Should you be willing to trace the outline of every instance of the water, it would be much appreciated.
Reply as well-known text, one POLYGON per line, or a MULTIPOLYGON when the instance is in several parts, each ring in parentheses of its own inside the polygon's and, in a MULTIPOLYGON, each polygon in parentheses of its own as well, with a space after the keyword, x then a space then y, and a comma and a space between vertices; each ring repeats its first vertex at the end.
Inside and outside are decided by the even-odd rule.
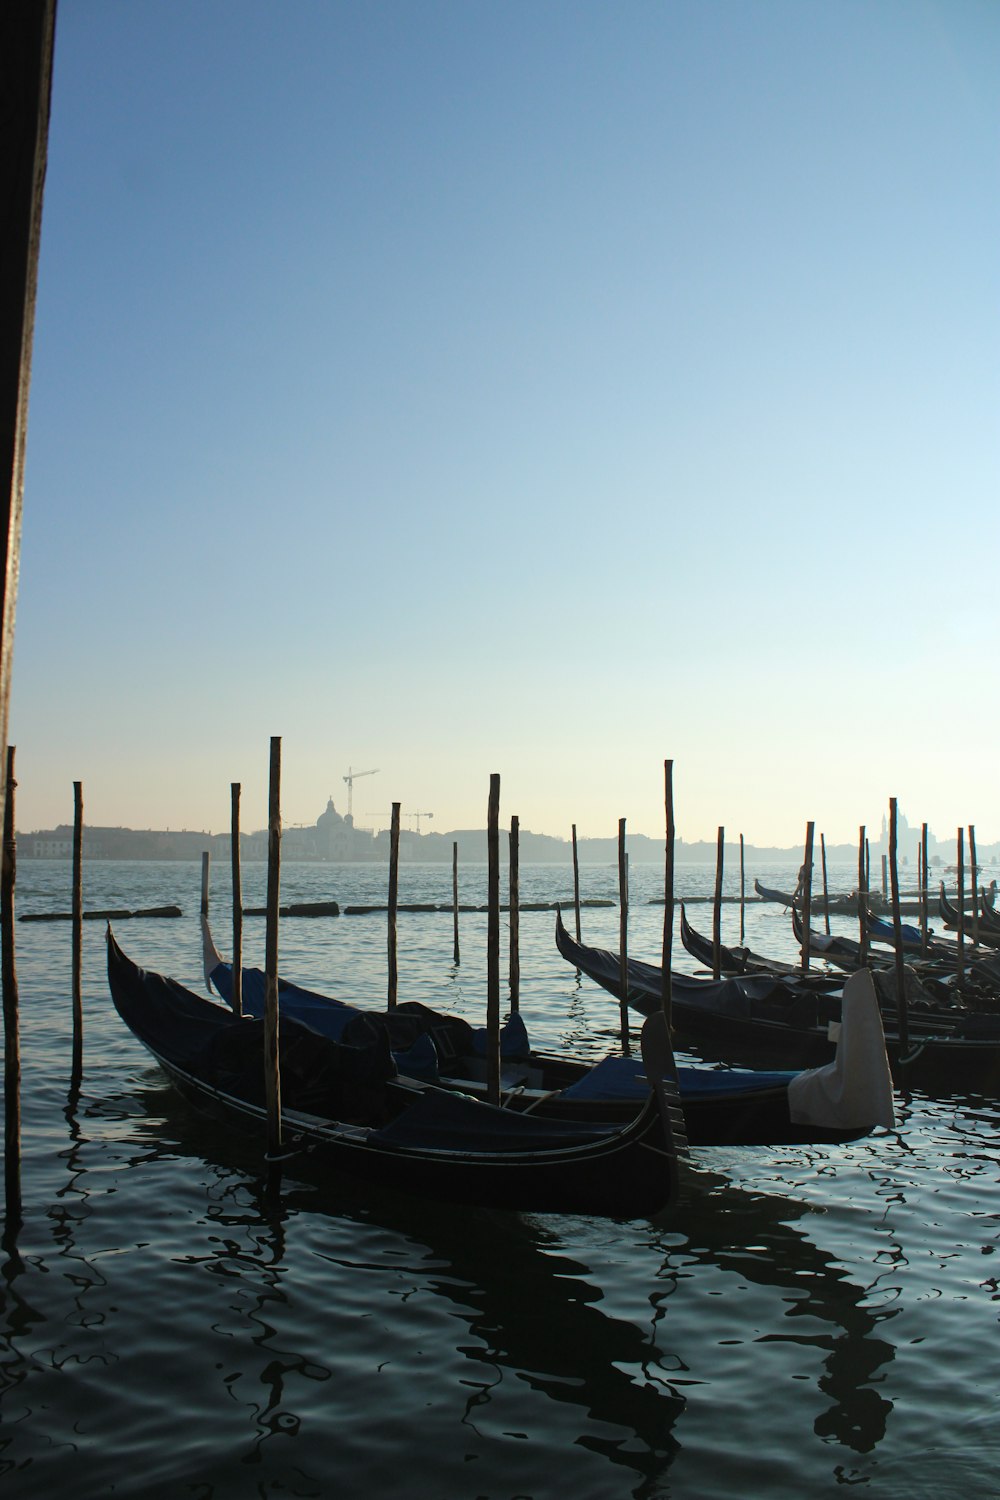
MULTIPOLYGON (((84 926, 85 1081, 79 1102, 68 1104, 70 924, 18 924, 22 1021, 24 1229, 3 1258, 0 1471, 6 1500, 57 1496, 195 1497, 372 1495, 410 1500, 606 1500, 611 1497, 821 1496, 852 1484, 879 1496, 970 1500, 1000 1494, 1000 1446, 994 1414, 1000 1278, 996 1101, 970 1096, 898 1098, 900 1127, 849 1147, 700 1151, 690 1200, 652 1222, 514 1215, 438 1206, 339 1180, 320 1191, 287 1181, 275 1203, 260 1188, 260 1143, 240 1140, 190 1113, 116 1018, 106 988, 102 923, 84 926)), ((133 908, 176 901, 184 919, 122 921, 115 930, 129 956, 200 989, 199 869, 177 864, 95 863, 85 873, 85 906, 133 908)), ((535 1041, 597 1056, 615 1042, 617 1004, 557 957, 551 913, 521 913, 522 1008, 535 1041)), ((375 915, 284 922, 280 966, 290 976, 370 1005, 385 1003, 386 918, 375 915)), ((485 1006, 485 915, 462 915, 462 965, 453 967, 451 914, 399 916, 399 998, 419 998, 481 1021, 485 1006)), ((282 900, 384 901, 385 870, 373 867, 286 865, 282 900)), ((660 948, 659 869, 633 866, 630 952, 655 960, 660 948)), ((17 911, 69 910, 68 864, 20 861, 17 911)), ((757 949, 793 956, 787 919, 776 906, 749 909, 748 936, 757 949)), ((400 901, 450 900, 451 868, 403 867, 400 901)), ((571 897, 569 868, 522 867, 522 901, 571 897)), ((618 909, 585 910, 584 939, 617 947, 618 909)), ((229 950, 225 871, 212 872, 217 943, 229 950)), ((616 896, 616 869, 583 869, 583 896, 616 896)), ((715 872, 688 866, 677 873, 684 892, 708 894, 715 872)), ((246 962, 263 962, 263 920, 246 921, 246 962)), ((461 870, 463 900, 485 900, 485 869, 461 870)), ((245 868, 245 902, 264 904, 264 867, 245 868)), ((748 874, 787 889, 795 868, 767 865, 748 874)), ((738 938, 738 906, 724 908, 724 941, 738 938)), ((710 931, 710 907, 693 907, 694 925, 710 931)))

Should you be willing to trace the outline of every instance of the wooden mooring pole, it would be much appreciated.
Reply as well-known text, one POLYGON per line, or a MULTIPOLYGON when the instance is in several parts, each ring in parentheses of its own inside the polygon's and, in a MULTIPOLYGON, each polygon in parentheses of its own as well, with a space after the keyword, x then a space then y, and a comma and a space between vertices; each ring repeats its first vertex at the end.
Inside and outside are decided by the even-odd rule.
POLYGON ((201 868, 201 882, 200 915, 204 921, 208 921, 209 911, 210 869, 210 851, 204 849, 202 853, 201 868))
POLYGON ((975 833, 975 826, 971 824, 968 827, 970 877, 970 904, 972 935, 972 941, 974 945, 979 945, 979 871, 977 859, 975 833))
POLYGON ((579 867, 577 839, 577 826, 574 822, 572 826, 572 854, 574 898, 575 924, 576 940, 579 945, 581 941, 581 913, 579 867))
POLYGON ((453 844, 452 855, 452 884, 453 906, 453 960, 456 966, 460 964, 459 913, 458 851, 458 844, 456 840, 453 844))
POLYGON ((869 941, 868 930, 868 887, 867 842, 865 825, 861 825, 859 833, 858 881, 859 958, 860 966, 865 966, 867 962, 869 941))
POLYGON ((741 832, 739 836, 740 858, 740 945, 745 944, 745 881, 744 836, 741 832))
POLYGON ((391 810, 388 905, 387 919, 388 979, 387 1006, 391 1009, 397 1005, 398 976, 397 918, 398 908, 398 875, 401 803, 393 801, 391 810))
POLYGON ((512 815, 509 838, 509 965, 510 1011, 515 1014, 519 1009, 520 968, 519 961, 519 818, 512 815))
POLYGON ((897 799, 893 797, 890 801, 889 840, 889 868, 894 942, 898 1024, 900 1049, 905 1056, 909 1051, 908 1007, 905 982, 906 976, 899 894, 897 841, 898 835, 897 799))
POLYGON ((232 977, 231 1006, 236 1017, 242 1017, 242 950, 243 916, 240 839, 240 815, 241 783, 231 783, 231 872, 232 894, 232 977))
POLYGON ((675 845, 675 833, 672 776, 673 763, 670 759, 664 761, 665 811, 665 841, 664 918, 662 948, 662 977, 661 1004, 669 1032, 672 1024, 672 954, 674 921, 675 845))
POLYGON ((821 832, 820 838, 821 848, 821 865, 825 932, 828 937, 831 933, 829 909, 829 900, 827 870, 827 862, 825 844, 825 835, 821 832))
POLYGON ((82 913, 83 909, 82 880, 83 808, 82 781, 75 781, 74 786, 74 825, 72 863, 72 902, 71 913, 72 935, 72 1043, 70 1088, 73 1092, 79 1089, 82 1081, 83 1053, 82 964, 82 913))
POLYGON ((813 853, 814 847, 814 822, 807 821, 803 871, 802 902, 803 940, 801 951, 801 969, 803 974, 808 973, 810 965, 811 947, 811 906, 813 853))
POLYGON ((920 912, 919 918, 921 930, 921 957, 927 959, 929 935, 928 884, 929 880, 928 863, 928 826, 925 821, 921 826, 921 837, 919 847, 919 857, 921 870, 918 885, 918 893, 920 912))
POLYGON ((500 775, 492 772, 490 779, 487 825, 488 878, 487 949, 487 1097, 491 1104, 500 1105, 500 995, 499 830, 500 775))
POLYGON ((618 859, 620 915, 619 976, 620 986, 620 1035, 623 1056, 630 1055, 628 1008, 628 873, 626 849, 626 818, 620 818, 618 826, 618 859))
POLYGON ((957 831, 957 862, 958 910, 956 987, 960 992, 964 988, 965 974, 965 881, 964 830, 960 826, 957 831))
POLYGON ((4 1031, 5 1160, 5 1239, 17 1231, 22 1221, 21 1156, 19 1001, 15 956, 14 902, 16 874, 14 747, 7 748, 3 833, 2 868, 0 875, 0 929, 4 1031))
POLYGON ((274 1172, 282 1152, 282 1135, 278 990, 278 939, 279 935, 281 823, 280 810, 281 738, 273 735, 270 742, 268 845, 265 954, 265 1015, 264 1038, 265 1091, 267 1110, 267 1154, 274 1172))
POLYGON ((712 932, 713 936, 713 979, 717 981, 721 978, 721 909, 724 863, 724 827, 720 826, 717 833, 717 851, 715 885, 714 891, 712 932))

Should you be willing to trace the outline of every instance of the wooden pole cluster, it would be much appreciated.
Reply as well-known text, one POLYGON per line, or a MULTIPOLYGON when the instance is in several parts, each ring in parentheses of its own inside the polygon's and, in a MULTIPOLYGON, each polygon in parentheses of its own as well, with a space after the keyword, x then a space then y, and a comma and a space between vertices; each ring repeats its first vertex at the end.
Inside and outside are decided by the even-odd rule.
POLYGON ((232 977, 231 1006, 236 1017, 242 1017, 242 950, 243 916, 240 841, 240 814, 241 784, 233 782, 231 786, 231 871, 232 893, 232 977))
POLYGON ((519 818, 512 815, 509 838, 509 967, 510 1011, 515 1014, 519 1009, 520 968, 519 955, 519 818))
POLYGON ((490 777, 487 822, 488 884, 487 951, 487 1099, 497 1106, 500 1101, 500 971, 499 950, 500 942, 499 895, 499 827, 500 775, 494 772, 490 777))
POLYGON ((899 895, 897 843, 898 830, 897 813, 897 799, 893 797, 890 801, 889 842, 889 865, 894 943, 899 1040, 901 1050, 905 1055, 909 1050, 908 1008, 905 983, 905 958, 903 949, 902 928, 899 895))
POLYGON ((15 1232, 22 1222, 21 1155, 19 1000, 14 941, 14 902, 16 874, 14 747, 7 747, 3 829, 2 870, 0 874, 0 933, 4 1030, 5 1156, 5 1238, 15 1232))
POLYGON ((618 856, 620 911, 620 942, 619 961, 620 999, 620 1036, 623 1055, 628 1056, 630 1052, 628 1012, 628 875, 626 845, 626 818, 620 818, 618 826, 618 856))
POLYGON ((662 979, 661 1004, 669 1032, 672 1022, 672 951, 674 922, 675 844, 675 833, 672 776, 674 763, 670 760, 664 760, 665 801, 665 879, 664 888, 665 902, 662 949, 662 979))
POLYGON ((398 975, 397 941, 398 873, 401 804, 393 801, 391 810, 389 874, 387 929, 388 955, 388 991, 387 1000, 388 1008, 393 1009, 397 1003, 398 975))

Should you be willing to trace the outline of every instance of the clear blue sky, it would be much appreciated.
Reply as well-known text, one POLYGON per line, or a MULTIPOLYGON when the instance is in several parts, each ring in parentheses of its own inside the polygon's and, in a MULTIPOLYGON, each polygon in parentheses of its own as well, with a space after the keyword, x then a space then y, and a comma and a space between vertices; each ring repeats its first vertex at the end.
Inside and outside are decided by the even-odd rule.
POLYGON ((663 758, 674 759, 679 834, 712 838, 719 823, 755 842, 795 843, 810 818, 834 840, 879 823, 890 798, 941 836, 972 820, 982 841, 999 839, 996 570, 1000 544, 1000 7, 991 0, 673 0, 663 3, 267 0, 60 0, 31 410, 11 738, 18 748, 18 825, 24 830, 70 819, 73 779, 83 779, 88 822, 189 828, 228 827, 230 781, 243 782, 245 827, 265 822, 269 735, 283 735, 285 821, 313 822, 331 793, 343 811, 347 767, 380 769, 354 788, 357 821, 385 825, 391 801, 434 814, 433 829, 484 825, 489 772, 502 773, 502 813, 539 832, 661 831, 663 758))

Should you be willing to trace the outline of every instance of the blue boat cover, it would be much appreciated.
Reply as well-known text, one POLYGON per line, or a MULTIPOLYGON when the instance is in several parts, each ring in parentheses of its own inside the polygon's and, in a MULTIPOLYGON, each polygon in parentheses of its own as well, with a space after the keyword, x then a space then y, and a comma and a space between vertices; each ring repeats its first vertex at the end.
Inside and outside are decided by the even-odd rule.
MULTIPOLYGON (((640 1060, 611 1055, 600 1061, 579 1080, 562 1091, 560 1097, 565 1099, 608 1102, 634 1100, 638 1102, 645 1098, 649 1086, 640 1060)), ((723 1095, 747 1095, 786 1087, 796 1072, 777 1071, 773 1072, 691 1066, 679 1066, 677 1071, 681 1096, 685 1099, 723 1095)))
MULTIPOLYGON (((278 977, 279 1011, 333 1041, 349 1040, 348 1031, 360 1017, 375 1018, 387 1029, 392 1050, 401 1071, 422 1079, 434 1080, 438 1075, 437 1060, 467 1055, 487 1056, 488 1048, 486 1028, 474 1028, 461 1018, 440 1013, 415 1002, 403 1002, 391 1011, 373 1012, 335 998, 306 990, 278 977)), ((500 1030, 501 1056, 510 1061, 526 1060, 531 1052, 526 1028, 519 1013, 514 1013, 500 1030)), ((242 1009, 245 1015, 260 1019, 265 1015, 265 976, 262 970, 249 968, 242 970, 242 1009)), ((232 966, 222 963, 211 972, 211 981, 224 1000, 232 1002, 232 966)))

